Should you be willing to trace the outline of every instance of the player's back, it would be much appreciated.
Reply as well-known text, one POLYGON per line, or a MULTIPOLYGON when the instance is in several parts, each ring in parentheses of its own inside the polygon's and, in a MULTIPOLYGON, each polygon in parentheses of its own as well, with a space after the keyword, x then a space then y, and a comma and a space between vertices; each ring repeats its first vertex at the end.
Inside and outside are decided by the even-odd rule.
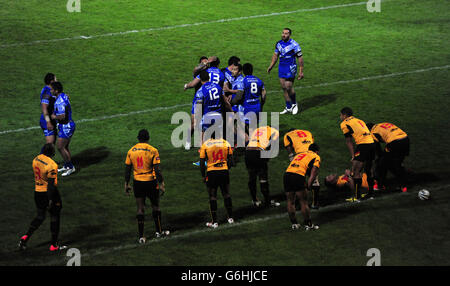
POLYGON ((55 185, 57 185, 57 175, 58 167, 56 163, 49 157, 41 154, 33 159, 32 166, 35 178, 35 192, 46 192, 47 190, 48 182, 49 178, 55 179, 55 185))
POLYGON ((157 149, 147 143, 138 143, 129 150, 127 154, 126 165, 133 165, 133 175, 135 180, 140 181, 151 181, 156 179, 154 168, 155 165, 160 163, 159 153, 157 149))
POLYGON ((295 153, 297 154, 299 153, 308 151, 309 146, 313 143, 314 143, 314 139, 312 134, 310 131, 297 129, 289 132, 285 134, 284 139, 284 143, 285 147, 290 146, 293 148, 295 153))
POLYGON ((223 91, 221 87, 217 84, 211 82, 207 82, 202 86, 201 91, 202 92, 203 114, 205 114, 209 112, 219 112, 219 114, 222 110, 222 95, 223 91))
POLYGON ((262 94, 262 90, 264 89, 264 83, 260 79, 253 75, 249 75, 244 78, 243 82, 244 92, 244 96, 243 105, 245 112, 249 111, 260 112, 260 98, 262 94))
POLYGON ((320 160, 321 160, 319 155, 312 151, 306 151, 308 152, 303 152, 298 154, 295 156, 286 170, 286 172, 291 173, 295 173, 304 176, 309 175, 310 172, 313 166, 320 168, 320 160))
POLYGON ((379 141, 386 143, 389 143, 396 140, 402 139, 407 137, 407 134, 402 129, 391 123, 385 122, 383 123, 375 124, 372 128, 371 132, 373 136, 374 140, 379 141))
POLYGON ((228 166, 227 161, 228 156, 232 154, 231 146, 226 140, 222 139, 209 139, 205 141, 200 150, 200 158, 207 160, 207 171, 228 170, 228 166))
POLYGON ((366 125, 365 122, 353 116, 351 116, 344 119, 341 123, 341 128, 344 134, 351 134, 354 139, 356 144, 367 144, 374 143, 374 141, 369 130, 366 125))
POLYGON ((70 102, 69 97, 64 93, 60 93, 62 94, 59 94, 55 102, 54 107, 55 111, 55 115, 58 115, 65 114, 65 118, 62 120, 58 120, 58 123, 65 124, 66 124, 71 121, 72 121, 72 111, 70 102))
POLYGON ((266 150, 270 147, 270 145, 278 139, 279 135, 279 134, 278 130, 272 127, 268 126, 263 126, 265 127, 260 127, 254 130, 251 135, 247 147, 256 147, 261 149, 266 150))
POLYGON ((217 84, 222 88, 225 80, 225 77, 223 73, 219 68, 215 67, 211 67, 207 69, 208 74, 209 72, 210 82, 217 84))

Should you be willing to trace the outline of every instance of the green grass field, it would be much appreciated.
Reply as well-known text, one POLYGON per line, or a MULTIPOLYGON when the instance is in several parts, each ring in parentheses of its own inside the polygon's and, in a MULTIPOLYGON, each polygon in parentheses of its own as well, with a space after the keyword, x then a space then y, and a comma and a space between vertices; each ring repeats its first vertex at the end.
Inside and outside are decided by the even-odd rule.
MULTIPOLYGON (((0 147, 0 209, 0 266, 65 265, 68 257, 49 253, 49 217, 30 240, 26 252, 18 252, 16 245, 36 213, 33 197, 34 182, 31 163, 45 141, 38 124, 40 114, 39 95, 46 72, 54 72, 70 96, 77 129, 70 144, 77 173, 58 180, 64 204, 60 237, 63 243, 80 250, 82 266, 117 265, 184 266, 258 266, 342 265, 364 266, 370 258, 365 255, 369 247, 381 250, 381 265, 449 265, 450 173, 449 123, 450 85, 450 5, 442 0, 394 0, 381 2, 381 13, 368 13, 365 3, 354 0, 272 1, 208 1, 81 0, 81 13, 67 13, 65 0, 0 0, 0 147), (208 197, 198 168, 192 165, 199 155, 195 149, 189 151, 171 146, 171 133, 178 126, 171 123, 172 114, 178 111, 190 112, 193 90, 183 92, 183 85, 192 78, 192 70, 201 55, 220 57, 223 68, 231 55, 239 56, 242 63, 251 62, 255 68, 254 74, 264 81, 268 94, 265 111, 280 112, 284 106, 276 68, 269 74, 265 73, 284 26, 293 29, 292 37, 302 46, 305 64, 305 79, 294 83, 302 112, 297 115, 280 116, 280 134, 294 127, 310 130, 321 147, 321 178, 330 173, 339 173, 350 167, 350 159, 339 125, 339 110, 346 105, 352 107, 357 117, 369 122, 393 122, 407 132, 411 139, 411 153, 404 163, 413 173, 408 193, 383 192, 374 200, 352 205, 343 204, 345 195, 332 193, 323 187, 320 194, 325 206, 312 214, 313 221, 322 226, 317 232, 291 231, 281 179, 289 162, 286 151, 280 148, 280 154, 269 162, 270 193, 282 203, 276 209, 253 209, 247 186, 247 172, 242 158, 231 172, 231 188, 236 224, 228 227, 221 195, 218 202, 221 227, 212 231, 203 227, 208 218, 208 197), (170 238, 151 241, 144 246, 138 245, 134 198, 125 196, 123 190, 125 153, 136 143, 136 134, 142 127, 150 131, 150 144, 159 149, 167 191, 161 202, 163 223, 172 233, 170 238), (423 187, 431 191, 431 200, 420 201, 416 193, 423 187)), ((154 226, 149 207, 146 216, 146 235, 153 236, 154 226)), ((62 162, 58 153, 54 160, 62 162)))

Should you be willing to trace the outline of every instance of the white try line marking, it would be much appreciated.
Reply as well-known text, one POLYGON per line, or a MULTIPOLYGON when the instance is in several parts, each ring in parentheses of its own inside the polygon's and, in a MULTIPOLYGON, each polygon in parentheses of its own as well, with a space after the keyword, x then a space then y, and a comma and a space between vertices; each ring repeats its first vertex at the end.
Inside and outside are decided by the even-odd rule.
MULTIPOLYGON (((450 65, 446 65, 444 66, 432 67, 424 69, 420 69, 412 71, 394 73, 390 74, 381 75, 359 78, 360 79, 347 80, 325 83, 307 86, 301 86, 295 87, 298 89, 302 89, 318 87, 324 87, 334 85, 351 83, 371 80, 378 79, 386 78, 398 76, 409 74, 420 73, 426 72, 434 70, 441 70, 450 68, 450 65)), ((128 113, 124 113, 112 115, 107 115, 95 118, 89 119, 83 119, 75 121, 76 124, 87 122, 92 122, 122 117, 139 114, 173 109, 177 108, 186 107, 191 105, 191 103, 187 104, 182 104, 164 107, 157 107, 149 109, 138 111, 133 111, 128 113)), ((34 126, 32 127, 22 128, 10 130, 0 131, 0 135, 28 131, 36 129, 40 129, 40 126, 34 126)), ((281 94, 282 90, 273 90, 266 93, 275 93, 279 92, 281 94)))
MULTIPOLYGON (((112 253, 117 251, 133 249, 144 246, 157 243, 162 243, 166 241, 175 240, 186 238, 199 234, 216 231, 220 231, 228 229, 253 224, 281 218, 286 218, 287 220, 286 224, 289 225, 288 214, 283 209, 283 213, 273 215, 255 219, 247 220, 243 220, 239 222, 235 222, 234 224, 225 224, 221 225, 216 229, 205 228, 187 232, 181 234, 173 235, 159 239, 155 239, 149 240, 144 244, 131 243, 117 246, 115 247, 102 249, 92 252, 88 252, 81 255, 83 257, 90 257, 112 253)), ((410 195, 416 196, 417 192, 421 187, 418 187, 411 191, 404 193, 398 193, 390 194, 371 200, 364 200, 357 203, 347 202, 330 205, 322 207, 318 210, 310 210, 314 214, 324 212, 328 212, 343 208, 355 207, 372 202, 389 199, 394 199, 401 196, 410 195)), ((433 191, 449 188, 450 185, 446 185, 433 189, 433 191)), ((55 265, 61 262, 59 260, 55 260, 53 261, 43 264, 55 265)))
POLYGON ((168 30, 172 29, 193 27, 203 25, 218 23, 230 22, 237 21, 260 18, 292 14, 297 13, 309 12, 332 9, 349 7, 356 6, 367 5, 367 1, 361 2, 343 4, 313 8, 273 13, 233 18, 222 19, 210 21, 200 22, 188 24, 183 24, 170 26, 150 28, 138 30, 133 30, 121 32, 116 32, 97 35, 84 36, 84 35, 77 36, 64 38, 45 40, 39 40, 28 42, 20 43, 4 44, 0 45, 0 48, 4 48, 21 46, 42 44, 58 42, 62 41, 81 40, 88 40, 106 37, 118 36, 123 35, 137 33, 145 33, 155 31, 168 30))

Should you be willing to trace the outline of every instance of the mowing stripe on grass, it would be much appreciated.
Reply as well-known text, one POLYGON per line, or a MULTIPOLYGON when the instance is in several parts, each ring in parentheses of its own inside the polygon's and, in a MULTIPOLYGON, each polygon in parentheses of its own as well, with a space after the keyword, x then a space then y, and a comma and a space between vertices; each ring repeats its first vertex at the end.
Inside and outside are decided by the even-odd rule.
MULTIPOLYGON (((319 84, 307 86, 301 86, 295 87, 298 89, 302 89, 320 87, 324 87, 334 85, 351 83, 371 80, 380 79, 398 76, 409 74, 426 72, 434 70, 441 70, 450 68, 450 65, 446 65, 444 66, 440 66, 427 68, 404 72, 400 72, 382 75, 372 76, 349 80, 345 80, 333 82, 319 84)), ((88 119, 81 119, 74 122, 78 124, 81 123, 105 120, 114 118, 146 113, 172 109, 182 107, 186 107, 191 105, 191 103, 162 107, 157 107, 149 109, 138 111, 133 111, 131 112, 104 116, 88 119)), ((0 131, 0 135, 5 135, 3 134, 22 132, 36 129, 40 129, 40 126, 31 126, 33 127, 15 129, 11 130, 0 131)), ((281 92, 281 90, 273 90, 266 93, 272 93, 281 92)))
MULTIPOLYGON (((225 224, 216 229, 205 228, 176 235, 174 235, 159 239, 148 240, 146 244, 140 244, 134 243, 126 244, 115 247, 101 249, 93 252, 81 253, 81 257, 92 257, 112 253, 117 251, 133 249, 140 247, 157 243, 162 243, 166 241, 177 240, 190 237, 199 234, 228 229, 248 225, 285 217, 287 220, 288 216, 285 211, 283 213, 250 220, 245 220, 231 224, 225 224)), ((355 207, 372 202, 376 202, 381 200, 397 198, 397 197, 411 195, 416 195, 416 191, 404 193, 396 193, 380 197, 373 200, 365 200, 358 203, 354 203, 348 202, 330 205, 328 206, 322 207, 318 210, 311 210, 313 213, 328 212, 343 208, 355 207)), ((61 260, 54 260, 43 264, 46 265, 54 265, 61 262, 61 260)), ((449 188, 450 184, 433 189, 434 191, 442 189, 449 188)))
POLYGON ((85 35, 64 38, 45 40, 38 40, 29 42, 8 44, 4 44, 0 45, 0 48, 4 48, 21 46, 42 44, 58 42, 62 41, 81 40, 85 40, 96 39, 106 37, 118 36, 136 33, 144 33, 148 32, 165 30, 181 28, 186 28, 217 23, 221 23, 244 20, 268 17, 292 14, 297 13, 309 12, 332 9, 350 7, 356 6, 367 5, 367 1, 363 1, 365 2, 360 2, 334 5, 322 7, 295 10, 291 11, 277 12, 273 13, 248 16, 233 18, 221 19, 217 20, 193 23, 175 25, 171 26, 157 27, 138 30, 133 30, 120 32, 116 32, 97 35, 83 36, 85 35))

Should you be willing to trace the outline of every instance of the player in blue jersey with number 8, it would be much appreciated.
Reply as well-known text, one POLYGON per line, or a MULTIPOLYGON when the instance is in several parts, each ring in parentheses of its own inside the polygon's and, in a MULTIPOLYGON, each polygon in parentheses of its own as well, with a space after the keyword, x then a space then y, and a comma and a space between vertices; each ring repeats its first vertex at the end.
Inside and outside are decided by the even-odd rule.
POLYGON ((297 73, 297 62, 299 67, 299 72, 297 78, 299 81, 304 77, 303 72, 304 63, 303 62, 302 51, 300 46, 297 42, 290 38, 292 31, 288 28, 284 28, 282 34, 282 39, 276 43, 274 52, 271 63, 267 70, 269 74, 278 59, 280 59, 278 73, 281 86, 283 90, 286 103, 285 109, 279 114, 284 114, 288 113, 297 114, 298 110, 298 106, 296 100, 296 95, 293 87, 295 78, 297 73))

